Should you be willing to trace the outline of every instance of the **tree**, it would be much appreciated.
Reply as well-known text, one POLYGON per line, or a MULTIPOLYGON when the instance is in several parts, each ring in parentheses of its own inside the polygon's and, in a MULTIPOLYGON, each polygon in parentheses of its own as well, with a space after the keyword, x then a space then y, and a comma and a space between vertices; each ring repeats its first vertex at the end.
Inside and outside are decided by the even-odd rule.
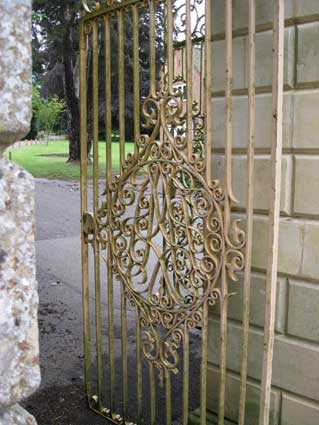
POLYGON ((59 100, 56 95, 48 99, 42 98, 40 94, 40 90, 38 86, 34 83, 32 91, 32 110, 33 114, 32 117, 31 130, 26 139, 35 139, 39 131, 43 131, 47 134, 54 131, 60 119, 62 114, 65 110, 65 104, 64 100, 59 100))
MULTIPOLYGON (((70 147, 68 162, 78 162, 80 158, 80 113, 78 93, 79 32, 79 23, 81 4, 80 0, 57 0, 53 2, 45 0, 33 0, 33 48, 34 78, 42 82, 42 89, 41 94, 45 97, 57 96, 60 100, 65 98, 67 109, 70 147)), ((149 83, 149 13, 147 9, 140 16, 140 53, 141 97, 146 96, 149 83)), ((112 69, 112 100, 111 104, 114 129, 118 128, 118 80, 117 61, 118 47, 117 27, 116 19, 113 23, 114 27, 111 33, 111 42, 112 69)), ((133 76, 133 41, 132 36, 133 26, 131 14, 127 14, 125 19, 125 76, 133 76)), ((126 105, 126 139, 133 139, 133 116, 134 112, 133 83, 133 78, 128 77, 125 81, 126 105)), ((157 30, 156 43, 158 69, 163 60, 164 52, 163 34, 164 22, 164 15, 163 6, 157 6, 156 11, 156 26, 157 30)), ((89 106, 88 147, 87 154, 89 159, 92 139, 92 120, 90 115, 92 111, 92 73, 91 58, 89 54, 88 61, 88 98, 89 106)), ((99 83, 100 87, 99 106, 99 116, 100 122, 105 122, 105 94, 103 77, 99 83)), ((100 75, 103 76, 104 52, 102 35, 100 39, 100 47, 99 51, 100 75)))
POLYGON ((64 100, 59 100, 56 96, 52 96, 54 97, 48 99, 44 99, 40 97, 37 103, 37 109, 35 113, 38 124, 38 129, 43 131, 47 134, 53 132, 56 126, 57 122, 65 109, 65 104, 64 100))
MULTIPOLYGON (((134 101, 133 78, 133 70, 134 66, 133 57, 133 24, 132 15, 126 13, 125 18, 125 48, 124 52, 125 58, 125 122, 126 126, 125 130, 126 136, 126 140, 134 140, 134 101)), ((140 81, 140 99, 145 98, 149 93, 149 80, 150 64, 149 60, 150 54, 150 11, 146 8, 141 10, 139 22, 139 59, 140 81)), ((111 55, 112 71, 111 85, 112 101, 110 106, 112 110, 112 123, 114 128, 118 129, 119 125, 118 118, 119 117, 118 78, 118 32, 117 21, 113 19, 111 31, 111 55)), ((155 17, 156 36, 155 41, 157 78, 161 65, 164 60, 164 14, 163 5, 157 5, 155 17)), ((105 123, 105 100, 104 81, 101 77, 99 93, 100 104, 104 106, 100 109, 100 121, 105 123)), ((103 76, 104 70, 104 41, 102 37, 99 55, 100 63, 99 75, 103 76)))
MULTIPOLYGON (((80 160, 80 122, 79 99, 76 89, 78 52, 79 52, 78 39, 78 24, 80 13, 81 2, 77 0, 55 0, 53 3, 46 0, 33 0, 33 56, 35 77, 43 80, 43 86, 47 96, 56 95, 60 98, 63 96, 66 101, 68 115, 69 151, 68 162, 76 162, 80 160)), ((90 150, 90 144, 88 147, 88 155, 90 150)))

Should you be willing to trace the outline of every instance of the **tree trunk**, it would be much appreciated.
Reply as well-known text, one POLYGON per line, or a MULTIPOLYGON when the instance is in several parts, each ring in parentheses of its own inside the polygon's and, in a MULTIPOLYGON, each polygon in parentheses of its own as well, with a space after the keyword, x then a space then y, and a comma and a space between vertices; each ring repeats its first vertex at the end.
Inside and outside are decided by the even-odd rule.
POLYGON ((69 157, 67 162, 79 162, 81 154, 80 143, 80 117, 79 100, 76 93, 74 81, 74 77, 72 59, 72 50, 71 29, 73 24, 73 20, 71 20, 66 30, 64 42, 63 56, 64 68, 65 92, 68 111, 68 122, 69 150, 69 157))
MULTIPOLYGON (((72 46, 71 31, 66 30, 63 55, 64 59, 65 87, 65 93, 67 102, 68 116, 69 121, 68 125, 69 129, 69 157, 67 162, 72 163, 76 163, 80 162, 81 155, 80 132, 80 104, 76 89, 74 70, 72 59, 72 46)), ((90 52, 88 58, 88 91, 87 95, 88 103, 88 123, 87 146, 87 152, 88 162, 90 162, 90 154, 92 143, 93 134, 92 119, 92 68, 90 58, 90 52)))

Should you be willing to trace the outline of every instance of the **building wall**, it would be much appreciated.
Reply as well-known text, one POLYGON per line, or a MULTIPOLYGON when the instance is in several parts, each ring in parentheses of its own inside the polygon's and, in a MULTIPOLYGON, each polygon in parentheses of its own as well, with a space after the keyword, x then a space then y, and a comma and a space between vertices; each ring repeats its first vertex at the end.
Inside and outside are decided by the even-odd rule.
MULTIPOLYGON (((315 425, 319 423, 319 0, 286 0, 284 118, 279 267, 276 328, 272 398, 271 425, 315 425)), ((255 200, 251 317, 248 399, 246 425, 256 425, 258 420, 259 388, 261 379, 265 298, 265 272, 266 266, 268 197, 270 176, 272 51, 272 1, 257 0, 257 64, 255 200)), ((247 193, 247 176, 246 151, 248 136, 248 106, 247 97, 248 73, 248 0, 234 0, 234 57, 233 142, 234 152, 233 167, 234 173, 233 184, 239 203, 233 212, 244 219, 247 193)), ((213 126, 214 132, 213 175, 222 179, 224 171, 225 117, 225 100, 223 96, 225 81, 224 0, 213 0, 213 27, 214 31, 213 54, 213 126)), ((239 293, 229 300, 228 357, 228 377, 226 393, 226 417, 236 423, 238 414, 241 355, 241 327, 243 280, 235 284, 230 284, 230 291, 239 293)), ((218 396, 216 392, 218 378, 219 338, 218 307, 211 310, 209 340, 209 408, 211 412, 217 412, 218 396)))

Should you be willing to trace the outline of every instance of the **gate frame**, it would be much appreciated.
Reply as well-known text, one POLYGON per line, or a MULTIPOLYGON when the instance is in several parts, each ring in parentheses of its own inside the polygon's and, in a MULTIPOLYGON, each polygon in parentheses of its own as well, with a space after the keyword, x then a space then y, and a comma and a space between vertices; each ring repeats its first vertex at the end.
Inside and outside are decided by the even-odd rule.
MULTIPOLYGON (((273 23, 273 35, 272 136, 271 161, 272 169, 268 233, 268 251, 264 337, 264 347, 259 418, 259 425, 269 425, 271 384, 272 372, 276 302, 280 205, 281 165, 282 159, 283 97, 284 79, 283 75, 284 61, 284 0, 274 0, 273 23)), ((87 89, 86 72, 86 56, 88 51, 86 42, 85 27, 90 20, 102 16, 108 11, 112 11, 137 4, 143 0, 108 0, 106 5, 97 5, 95 10, 90 10, 85 0, 81 0, 86 13, 80 20, 80 70, 81 120, 81 212, 86 213, 82 217, 82 257, 84 334, 85 366, 86 386, 90 407, 98 413, 105 415, 106 411, 102 412, 95 408, 95 402, 90 381, 91 369, 89 292, 88 283, 88 235, 94 232, 94 217, 88 213, 87 191, 88 183, 86 170, 87 164, 87 120, 82 118, 87 116, 87 105, 85 101, 87 89)), ((255 95, 256 63, 255 50, 256 22, 255 18, 256 10, 255 0, 249 0, 249 86, 248 90, 249 108, 249 138, 247 155, 248 163, 247 241, 245 263, 243 328, 243 354, 241 372, 241 382, 239 420, 239 425, 244 425, 247 378, 249 324, 250 275, 252 251, 253 215, 255 112, 255 95)), ((226 165, 230 199, 235 199, 231 191, 232 125, 232 0, 226 0, 226 44, 227 48, 226 71, 226 165)), ((224 425, 224 412, 226 377, 227 317, 227 300, 225 303, 221 315, 221 380, 218 425, 224 425)), ((210 120, 206 120, 206 143, 207 177, 211 181, 211 168, 212 130, 210 120)), ((212 63, 208 53, 212 46, 212 36, 205 39, 207 56, 206 61, 206 90, 211 90, 212 63)), ((205 8, 207 19, 207 32, 212 35, 211 17, 213 12, 212 2, 208 0, 205 8)), ((93 76, 93 99, 98 103, 98 84, 93 76)), ((207 95, 206 112, 209 117, 213 113, 210 100, 207 95)), ((97 32, 94 24, 93 29, 93 44, 98 45, 97 32)), ((190 0, 185 0, 188 20, 190 16, 190 0)), ((188 27, 186 43, 191 43, 191 31, 188 27)), ((97 55, 93 56, 93 67, 97 73, 97 55)), ((227 283, 222 290, 226 301, 227 299, 227 283)), ((93 119, 98 122, 96 105, 93 119)), ((137 97, 135 95, 135 109, 139 108, 137 97)), ((192 88, 188 86, 188 93, 192 99, 192 88)), ((94 168, 94 173, 98 176, 98 169, 94 168)), ((191 73, 189 66, 187 71, 190 78, 191 73)), ((188 56, 188 64, 192 61, 188 56)), ((133 87, 136 95, 137 87, 133 87)), ((95 159, 98 152, 94 151, 95 159)), ((205 404, 201 409, 207 409, 205 404)), ((172 0, 166 2, 171 5, 172 0)))

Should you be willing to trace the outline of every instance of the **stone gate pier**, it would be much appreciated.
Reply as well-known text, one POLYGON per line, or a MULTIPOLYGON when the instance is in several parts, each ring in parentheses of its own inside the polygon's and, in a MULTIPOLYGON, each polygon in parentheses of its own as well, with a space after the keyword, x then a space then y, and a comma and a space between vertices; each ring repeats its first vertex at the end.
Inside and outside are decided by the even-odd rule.
POLYGON ((0 5, 0 177, 0 425, 36 425, 35 419, 19 406, 19 402, 33 393, 38 388, 40 381, 37 312, 38 303, 37 284, 35 274, 34 213, 34 189, 33 178, 24 170, 4 158, 3 153, 6 148, 22 138, 29 130, 32 111, 32 71, 31 38, 31 0, 1 0, 0 5))

